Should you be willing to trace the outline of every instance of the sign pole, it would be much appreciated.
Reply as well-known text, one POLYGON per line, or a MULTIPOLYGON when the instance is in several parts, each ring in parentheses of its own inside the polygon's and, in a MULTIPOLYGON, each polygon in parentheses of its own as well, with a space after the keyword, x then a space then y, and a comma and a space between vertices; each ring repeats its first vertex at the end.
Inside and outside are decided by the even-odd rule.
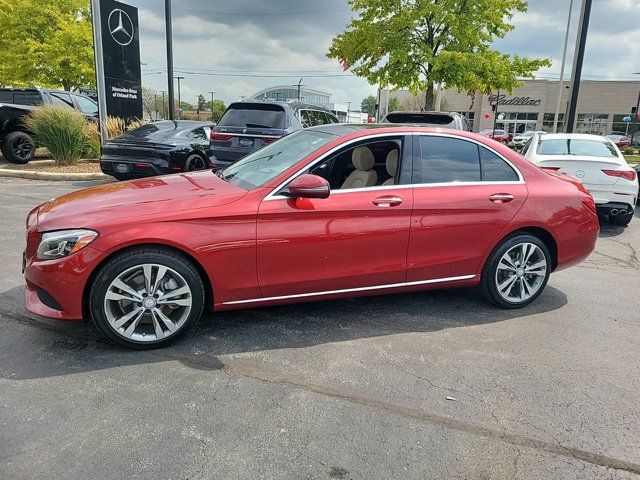
POLYGON ((173 56, 172 39, 172 31, 171 0, 165 0, 166 39, 167 63, 168 89, 168 94, 169 120, 175 120, 175 108, 174 101, 175 97, 174 90, 173 56))
POLYGON ((101 14, 100 7, 100 0, 91 0, 91 6, 93 26, 94 48, 94 53, 96 77, 96 87, 98 99, 99 121, 99 129, 101 145, 104 145, 106 138, 105 126, 107 117, 106 98, 106 89, 105 84, 102 36, 101 14))
POLYGON ((569 104, 569 109, 565 125, 565 133, 573 133, 576 122, 577 107, 581 77, 584 56, 588 29, 591 9, 592 5, 592 0, 583 0, 582 8, 578 30, 578 37, 576 45, 572 74, 573 76, 572 81, 571 96, 569 104))
POLYGON ((569 34, 571 23, 573 0, 570 0, 568 17, 566 30, 565 35, 562 59, 558 92, 556 108, 554 116, 554 120, 552 133, 557 133, 557 129, 559 117, 563 87, 564 74, 565 68, 569 34))

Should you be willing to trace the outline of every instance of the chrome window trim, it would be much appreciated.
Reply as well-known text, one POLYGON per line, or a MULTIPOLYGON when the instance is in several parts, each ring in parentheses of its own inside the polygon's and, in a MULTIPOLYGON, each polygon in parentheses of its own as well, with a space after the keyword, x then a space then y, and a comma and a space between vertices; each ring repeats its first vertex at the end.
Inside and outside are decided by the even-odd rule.
POLYGON ((399 288, 423 285, 429 284, 450 282, 454 281, 469 280, 474 278, 478 275, 473 274, 467 275, 426 280, 382 285, 325 291, 313 292, 289 295, 278 296, 261 298, 235 301, 223 302, 222 305, 233 305, 251 303, 301 298, 348 293, 393 288, 399 288))
POLYGON ((518 174, 519 181, 490 181, 468 182, 450 182, 423 184, 424 183, 400 185, 380 185, 369 187, 354 189, 331 189, 330 196, 334 194, 394 189, 417 188, 426 188, 491 185, 518 185, 526 183, 522 174, 516 166, 501 154, 492 148, 477 140, 452 134, 437 132, 430 133, 412 132, 405 132, 392 134, 388 133, 375 134, 370 136, 357 138, 333 148, 308 165, 295 173, 272 190, 262 201, 266 201, 286 199, 290 199, 291 197, 278 194, 281 189, 300 175, 344 147, 364 140, 382 138, 396 138, 400 136, 434 136, 458 139, 470 142, 482 147, 486 148, 508 164, 518 174))

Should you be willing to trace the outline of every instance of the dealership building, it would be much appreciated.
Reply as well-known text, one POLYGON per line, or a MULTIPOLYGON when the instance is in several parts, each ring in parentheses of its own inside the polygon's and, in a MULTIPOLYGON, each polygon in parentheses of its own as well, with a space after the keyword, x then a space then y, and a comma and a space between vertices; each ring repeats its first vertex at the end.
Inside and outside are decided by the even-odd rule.
MULTIPOLYGON (((640 89, 640 81, 588 81, 581 81, 579 100, 577 107, 577 119, 576 132, 599 134, 607 134, 613 131, 624 132, 628 129, 623 117, 629 116, 632 107, 636 106, 640 89)), ((515 89, 510 93, 500 91, 497 128, 519 133, 526 130, 539 130, 552 131, 555 112, 560 85, 558 81, 544 80, 525 80, 523 86, 515 89)), ((465 114, 472 128, 476 132, 493 127, 492 103, 495 102, 496 92, 492 96, 476 93, 473 97, 453 89, 442 91, 441 111, 455 111, 465 114)), ((570 90, 566 81, 562 90, 558 130, 561 131, 569 99, 570 90)), ((413 95, 409 91, 399 90, 390 92, 390 98, 397 98, 401 106, 413 95)), ((384 110, 386 99, 386 90, 381 95, 381 104, 384 110)), ((630 124, 629 133, 634 126, 630 124)))
MULTIPOLYGON (((331 94, 300 86, 300 101, 322 107, 333 112, 341 122, 350 123, 362 123, 367 121, 367 115, 363 113, 350 111, 349 106, 345 104, 335 103, 331 102, 331 94)), ((258 92, 251 97, 252 100, 275 101, 293 101, 298 100, 298 85, 286 85, 284 86, 276 86, 265 89, 258 92)))

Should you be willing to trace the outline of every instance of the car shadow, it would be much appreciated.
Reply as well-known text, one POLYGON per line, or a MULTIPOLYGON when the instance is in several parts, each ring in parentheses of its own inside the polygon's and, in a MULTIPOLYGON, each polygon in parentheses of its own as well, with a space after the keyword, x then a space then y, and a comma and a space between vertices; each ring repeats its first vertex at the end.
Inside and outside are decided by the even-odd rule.
MULTIPOLYGON (((629 227, 632 224, 636 222, 636 220, 632 220, 632 223, 626 226, 616 225, 609 223, 607 216, 599 215, 600 229, 599 238, 607 238, 616 237, 623 234, 629 227)), ((640 208, 636 208, 634 214, 634 219, 640 219, 640 208)))
MULTIPOLYGON (((0 315, 5 322, 31 325, 18 337, 18 341, 5 346, 6 358, 12 358, 11 351, 17 350, 20 358, 26 357, 46 358, 46 361, 16 361, 13 365, 0 369, 0 377, 12 380, 47 377, 99 370, 122 366, 174 361, 178 361, 191 368, 203 370, 216 370, 224 368, 224 362, 218 358, 226 355, 282 349, 304 348, 324 344, 408 333, 422 333, 496 323, 557 310, 567 303, 566 294, 548 285, 545 291, 533 304, 519 310, 503 310, 486 303, 473 288, 366 297, 206 314, 190 333, 171 347, 152 351, 133 351, 116 346, 103 339, 91 322, 80 323, 49 320, 28 313, 17 299, 22 297, 22 287, 16 287, 0 295, 0 315)), ((2 326, 9 331, 11 327, 2 326)))

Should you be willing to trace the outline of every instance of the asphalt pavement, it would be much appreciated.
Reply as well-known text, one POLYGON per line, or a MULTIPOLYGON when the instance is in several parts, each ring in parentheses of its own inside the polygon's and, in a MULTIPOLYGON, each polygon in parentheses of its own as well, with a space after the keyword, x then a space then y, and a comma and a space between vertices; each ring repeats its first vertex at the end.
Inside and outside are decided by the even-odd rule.
POLYGON ((363 298, 209 314, 175 347, 149 352, 128 351, 103 341, 92 325, 46 320, 26 312, 23 302, 23 279, 20 272, 26 212, 43 201, 89 184, 0 179, 0 479, 455 479, 640 479, 640 216, 627 227, 603 226, 595 253, 582 265, 553 274, 543 295, 525 310, 505 311, 488 305, 471 289, 363 298))

